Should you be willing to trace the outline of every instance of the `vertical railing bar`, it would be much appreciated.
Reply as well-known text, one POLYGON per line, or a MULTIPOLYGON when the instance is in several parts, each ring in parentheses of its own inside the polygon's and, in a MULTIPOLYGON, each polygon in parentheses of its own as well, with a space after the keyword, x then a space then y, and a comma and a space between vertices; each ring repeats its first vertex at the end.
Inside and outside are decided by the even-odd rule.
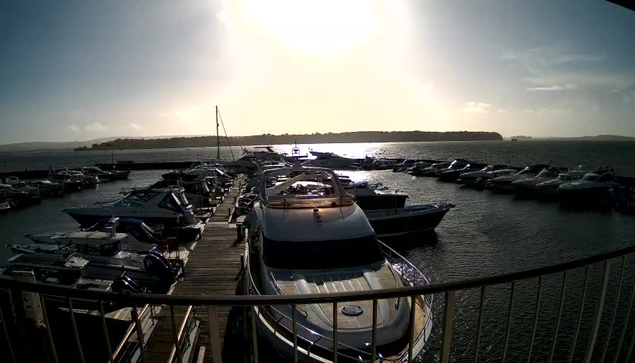
POLYGON ((482 324, 484 319, 484 308, 486 292, 486 286, 481 287, 479 303, 478 319, 476 335, 476 340, 474 356, 474 363, 478 362, 479 349, 480 345, 482 324))
POLYGON ((337 363, 338 359, 338 303, 334 302, 332 307, 333 313, 332 322, 333 320, 333 363, 337 363))
MULTIPOLYGON (((212 359, 213 363, 222 363, 222 359, 219 328, 218 324, 217 311, 217 307, 213 305, 208 305, 207 309, 208 315, 208 319, 210 339, 210 344, 212 359)), ((254 341, 255 353, 257 355, 257 339, 254 341)))
POLYGON ((175 316, 174 309, 174 305, 169 305, 171 321, 172 326, 173 340, 175 347, 177 359, 178 363, 182 363, 182 358, 177 329, 175 316))
POLYGON ((144 337, 143 330, 142 326, 141 326, 136 303, 133 305, 131 313, 133 318, 134 323, 136 327, 139 344, 139 345, 141 360, 144 363, 146 362, 146 360, 144 348, 144 337))
POLYGON ((56 348, 53 339, 51 331, 50 323, 49 321, 45 303, 44 295, 40 293, 40 298, 42 307, 44 322, 47 328, 47 338, 50 345, 53 361, 54 363, 58 363, 58 358, 56 348))
MULTIPOLYGON (((2 322, 3 332, 6 338, 7 344, 11 358, 12 358, 12 362, 16 363, 17 362, 13 349, 6 325, 6 321, 5 321, 3 312, 1 306, 0 309, 0 321, 2 322)), ((51 329, 50 328, 47 323, 47 330, 51 329)))
POLYGON ((582 322, 585 300, 586 302, 586 295, 588 284, 588 280, 590 271, 590 267, 588 264, 585 269, 585 275, 583 291, 578 320, 576 328, 574 335, 571 351, 569 358, 568 363, 572 363, 575 349, 579 332, 582 322))
POLYGON ((455 295, 455 291, 446 291, 445 296, 444 318, 443 331, 441 359, 441 363, 449 363, 450 359, 450 352, 452 337, 453 320, 454 312, 455 295))
POLYGON ((251 306, 251 316, 250 321, 251 319, 251 325, 252 343, 253 349, 254 363, 258 363, 259 361, 258 345, 257 340, 256 314, 256 310, 255 306, 251 306))
POLYGON ((630 317, 631 311, 632 306, 635 295, 635 285, 634 283, 631 292, 629 302, 627 310, 627 314, 625 320, 624 327, 621 334, 617 349, 616 350, 616 354, 613 363, 617 363, 620 353, 621 349, 626 333, 630 317))
POLYGON ((72 329, 76 344, 78 349, 79 359, 81 363, 84 363, 85 361, 82 348, 78 330, 76 323, 73 306, 72 304, 72 300, 69 296, 67 299, 69 309, 69 313, 72 326, 72 329))
POLYGON ((291 304, 292 310, 292 326, 293 334, 294 356, 294 363, 298 363, 298 354, 297 333, 297 313, 296 304, 291 304))
POLYGON ((531 339, 530 341, 530 345, 527 362, 530 363, 531 361, 532 353, 537 329, 540 310, 540 306, 542 294, 543 286, 543 275, 539 276, 538 287, 537 299, 536 304, 534 316, 534 320, 531 339))
POLYGON ((104 309, 102 300, 99 300, 99 312, 101 319, 102 327, 102 331, 104 335, 104 339, 109 360, 112 363, 114 363, 114 358, 113 354, 107 326, 106 321, 104 309))
POLYGON ((379 300, 375 299, 372 302, 373 309, 372 316, 372 330, 371 351, 372 353, 371 358, 371 362, 375 362, 377 354, 376 350, 377 346, 377 329, 378 301, 379 300))
POLYGON ((510 297, 507 322, 505 342, 503 352, 502 362, 504 363, 506 360, 511 329, 513 313, 513 305, 516 289, 516 281, 512 282, 510 297))
POLYGON ((607 288, 609 279, 611 262, 610 260, 606 260, 604 263, 603 281, 600 294, 600 298, 598 304, 590 341, 587 350, 585 357, 585 362, 590 363, 593 353, 595 346, 600 325, 605 301, 607 288))
MULTIPOLYGON (((414 338, 414 334, 416 314, 416 296, 412 295, 410 302, 409 331, 409 335, 408 358, 408 362, 410 363, 414 362, 413 352, 414 338)), ((423 329, 425 330, 425 325, 423 329)))
POLYGON ((548 363, 552 362, 555 351, 559 330, 560 325, 563 311, 566 292, 567 279, 569 270, 563 273, 563 278, 562 282, 559 307, 558 314, 554 336, 548 363))
POLYGON ((612 317, 610 322, 606 340, 601 357, 600 363, 604 362, 604 360, 608 351, 609 344, 611 339, 612 331, 617 314, 624 277, 625 268, 626 264, 626 255, 624 255, 621 260, 621 265, 619 281, 617 291, 612 317))
POLYGON ((627 354, 625 362, 630 362, 630 357, 632 352, 635 345, 635 334, 634 334, 628 351, 627 354))

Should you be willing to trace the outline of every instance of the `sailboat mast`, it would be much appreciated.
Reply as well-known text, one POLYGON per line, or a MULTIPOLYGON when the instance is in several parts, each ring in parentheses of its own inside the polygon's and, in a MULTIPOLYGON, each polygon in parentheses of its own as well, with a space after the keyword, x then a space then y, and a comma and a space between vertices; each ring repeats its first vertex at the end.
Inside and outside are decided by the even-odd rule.
POLYGON ((218 106, 215 107, 216 113, 216 122, 217 140, 217 160, 220 160, 220 147, 219 128, 219 119, 218 114, 219 116, 218 107, 218 106))

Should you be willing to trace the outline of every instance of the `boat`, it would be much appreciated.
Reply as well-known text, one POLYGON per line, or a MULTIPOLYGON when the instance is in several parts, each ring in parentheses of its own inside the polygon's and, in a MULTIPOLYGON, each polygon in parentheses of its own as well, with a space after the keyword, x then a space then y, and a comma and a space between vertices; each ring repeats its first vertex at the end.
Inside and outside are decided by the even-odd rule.
MULTIPOLYGON (((111 278, 99 278, 87 276, 87 269, 89 261, 74 254, 68 255, 30 253, 28 254, 18 254, 8 259, 8 266, 2 271, 2 275, 9 276, 20 276, 25 272, 32 273, 38 283, 57 285, 80 289, 84 291, 110 291, 120 293, 137 293, 142 292, 135 282, 124 274, 111 278)), ((95 310, 99 309, 97 301, 78 298, 73 298, 73 305, 74 309, 95 310)), ((63 308, 68 308, 68 301, 65 297, 50 295, 44 295, 48 306, 63 308)), ((105 302, 102 307, 108 312, 124 307, 116 304, 105 302)))
MULTIPOLYGON (((439 171, 450 166, 451 162, 441 162, 437 163, 434 163, 429 166, 425 167, 416 167, 411 170, 408 173, 414 176, 418 176, 435 177, 437 176, 439 171)), ((421 164, 424 165, 426 164, 421 164)))
POLYGON ((41 197, 59 196, 63 195, 64 189, 62 185, 58 183, 54 183, 49 180, 41 180, 28 182, 26 183, 37 188, 41 197))
POLYGON ((182 187, 183 187, 185 194, 187 198, 197 211, 208 210, 212 207, 212 199, 214 198, 214 194, 209 188, 206 178, 202 178, 202 180, 196 180, 196 178, 184 178, 186 179, 180 178, 171 178, 163 179, 150 186, 150 188, 182 187))
POLYGON ((379 184, 373 184, 366 182, 356 182, 345 186, 345 191, 355 197, 356 202, 363 210, 403 208, 408 197, 408 195, 404 193, 392 193, 386 190, 379 184))
POLYGON ((1 201, 3 202, 0 202, 0 214, 6 213, 10 211, 11 209, 11 207, 8 202, 4 201, 1 201))
POLYGON ((544 200, 555 200, 559 199, 559 193, 558 189, 560 185, 570 182, 574 180, 580 179, 580 175, 576 177, 576 174, 571 173, 560 173, 557 178, 539 183, 535 185, 536 190, 537 198, 544 200))
POLYGON ((588 173, 581 179, 562 184, 558 188, 561 203, 566 206, 612 206, 617 198, 617 192, 620 190, 621 186, 616 179, 612 170, 603 169, 588 173))
POLYGON ((87 175, 83 174, 81 171, 77 170, 67 170, 66 172, 71 175, 75 176, 83 181, 83 188, 95 188, 99 185, 101 181, 97 176, 87 175))
POLYGON ((460 175, 473 171, 482 170, 485 165, 477 163, 471 163, 466 165, 462 168, 450 168, 439 171, 438 176, 441 181, 449 182, 453 182, 457 181, 460 175))
MULTIPOLYGON (((16 177, 8 177, 3 181, 5 181, 5 185, 9 185, 13 190, 22 193, 26 193, 28 198, 28 204, 39 204, 41 201, 41 197, 39 192, 39 188, 30 185, 25 182, 20 180, 16 177)), ((6 186, 2 189, 6 190, 6 186)))
MULTIPOLYGON (((486 166, 480 170, 468 171, 461 173, 458 178, 459 181, 465 184, 472 184, 479 180, 479 181, 488 180, 494 177, 494 171, 505 170, 509 170, 510 173, 516 173, 518 170, 512 169, 509 165, 503 164, 492 164, 486 166)), ((501 174, 496 176, 502 176, 501 174)))
MULTIPOLYGON (((411 264, 378 240, 363 211, 345 191, 333 170, 322 168, 290 168, 263 172, 259 196, 250 212, 249 238, 245 250, 245 267, 251 295, 306 295, 340 291, 368 291, 409 286, 420 283, 428 284, 426 277, 411 264), (289 176, 283 183, 276 182, 276 178, 283 175, 289 176), (407 270, 410 274, 408 278, 403 275, 407 270)), ((297 331, 297 346, 298 362, 333 362, 333 314, 337 314, 337 352, 339 361, 369 361, 373 331, 377 341, 376 349, 386 363, 408 361, 410 298, 378 300, 379 312, 377 327, 373 330, 372 315, 373 301, 362 301, 342 305, 334 312, 330 303, 289 306, 257 306, 253 312, 257 331, 268 345, 286 357, 294 357, 293 331, 297 331)), ((415 296, 412 355, 416 356, 422 351, 432 329, 431 296, 415 296)))
POLYGON ((83 190, 84 185, 84 181, 82 176, 70 174, 70 173, 66 171, 60 171, 58 172, 54 172, 49 174, 49 181, 54 183, 58 183, 62 185, 65 193, 69 193, 83 190))
POLYGON ((513 193, 516 189, 511 185, 515 181, 531 178, 535 176, 544 169, 549 167, 551 165, 545 164, 534 164, 526 167, 520 171, 515 173, 511 175, 499 176, 493 178, 487 182, 487 188, 494 191, 502 193, 513 193))
POLYGON ((455 171, 461 170, 470 165, 474 163, 470 161, 463 159, 454 159, 447 167, 443 167, 437 170, 434 175, 428 175, 433 176, 439 177, 443 173, 450 172, 446 178, 456 175, 455 180, 458 175, 455 171))
POLYGON ((358 160, 344 157, 328 152, 319 152, 311 150, 310 153, 317 158, 315 159, 308 160, 302 163, 303 166, 312 167, 320 167, 340 169, 348 169, 353 168, 356 163, 358 163, 358 160))
POLYGON ((124 180, 128 179, 131 172, 130 170, 119 170, 113 169, 109 172, 113 174, 114 180, 124 180))
POLYGON ((557 179, 559 175, 567 172, 568 170, 565 168, 548 167, 544 169, 534 177, 527 178, 514 181, 510 185, 515 188, 515 192, 518 196, 523 197, 537 197, 537 185, 542 183, 557 179))
POLYGON ((63 210, 83 227, 89 227, 104 219, 108 219, 114 216, 122 218, 131 218, 141 220, 150 225, 157 225, 169 233, 175 233, 180 240, 187 241, 198 239, 204 227, 202 223, 195 218, 192 206, 187 199, 182 188, 159 188, 157 189, 140 189, 132 191, 116 201, 96 205, 67 208, 63 210))
POLYGON ((104 182, 108 182, 114 180, 116 176, 112 173, 107 171, 103 171, 101 168, 97 167, 82 167, 80 170, 83 174, 89 176, 93 177, 97 177, 100 181, 104 182))
POLYGON ((363 210, 378 238, 379 237, 392 237, 426 232, 434 230, 439 224, 450 209, 455 206, 451 204, 430 204, 426 205, 410 205, 402 208, 392 209, 363 210))
POLYGON ((418 161, 413 159, 405 159, 401 162, 397 163, 393 165, 392 170, 394 172, 403 172, 416 165, 418 161))

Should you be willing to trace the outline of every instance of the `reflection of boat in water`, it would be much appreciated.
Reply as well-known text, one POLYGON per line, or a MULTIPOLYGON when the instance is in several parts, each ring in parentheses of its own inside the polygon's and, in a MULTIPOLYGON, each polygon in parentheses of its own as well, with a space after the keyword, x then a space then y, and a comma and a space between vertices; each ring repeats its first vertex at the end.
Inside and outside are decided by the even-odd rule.
MULTIPOLYGON (((363 212, 345 192, 338 178, 331 170, 319 168, 294 168, 266 171, 262 176, 260 195, 251 212, 250 236, 246 250, 246 263, 251 293, 268 295, 313 294, 340 291, 367 291, 408 286, 414 283, 427 283, 426 277, 404 259, 377 240, 363 212), (384 252, 396 258, 388 260, 384 252)), ((290 306, 262 306, 255 308, 257 328, 271 346, 286 356, 293 356, 293 316, 297 319, 298 350, 300 362, 333 362, 333 318, 337 315, 338 355, 339 361, 369 360, 373 330, 376 337, 377 351, 386 362, 403 362, 408 356, 411 300, 406 298, 364 301, 340 305, 335 312, 331 303, 290 306), (373 309, 377 306, 377 325, 373 328, 373 309)), ((429 299, 417 295, 414 302, 413 356, 422 351, 433 325, 429 299)))

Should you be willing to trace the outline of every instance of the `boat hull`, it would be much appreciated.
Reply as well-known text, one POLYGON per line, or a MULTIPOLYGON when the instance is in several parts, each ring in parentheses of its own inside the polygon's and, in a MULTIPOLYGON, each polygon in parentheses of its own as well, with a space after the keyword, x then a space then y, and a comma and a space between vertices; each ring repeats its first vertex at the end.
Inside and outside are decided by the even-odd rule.
POLYGON ((437 206, 427 210, 397 213, 393 210, 377 211, 368 212, 367 217, 370 223, 378 237, 391 237, 426 232, 434 230, 440 223, 450 209, 448 206, 437 206))
POLYGON ((559 193, 561 205, 568 207, 582 207, 580 208, 589 207, 611 207, 615 204, 616 196, 608 188, 589 188, 569 190, 560 188, 558 191, 559 193))
POLYGON ((385 209, 404 208, 406 200, 408 196, 404 194, 375 194, 377 195, 361 196, 356 196, 355 198, 358 205, 363 211, 370 210, 385 209))

